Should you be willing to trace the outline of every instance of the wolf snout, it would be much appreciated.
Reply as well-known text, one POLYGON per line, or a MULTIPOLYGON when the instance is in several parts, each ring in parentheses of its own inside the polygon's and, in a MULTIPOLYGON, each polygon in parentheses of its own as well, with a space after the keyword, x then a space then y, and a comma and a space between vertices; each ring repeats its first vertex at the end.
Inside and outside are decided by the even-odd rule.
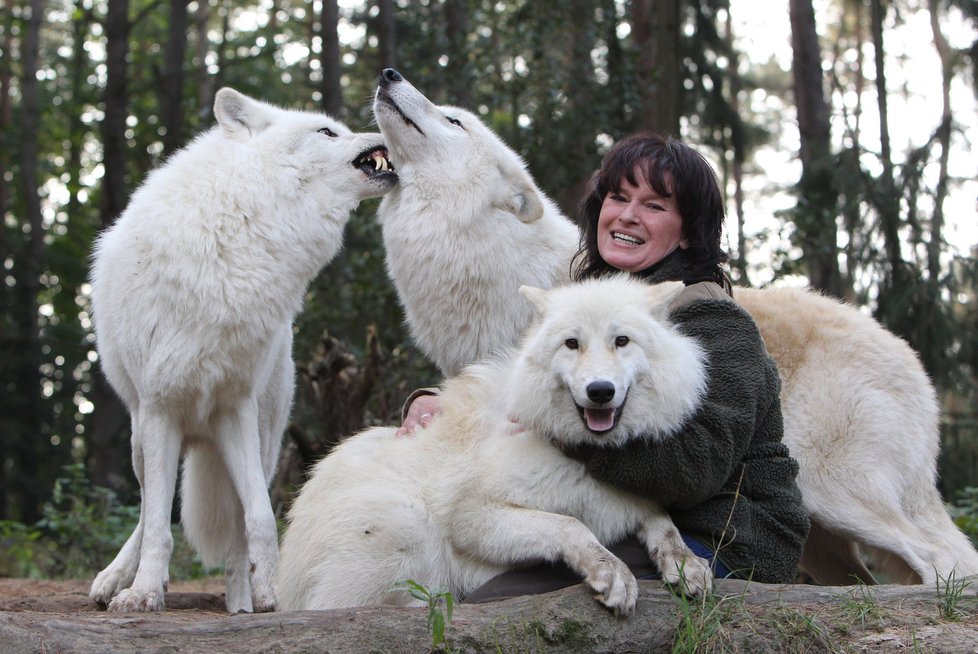
POLYGON ((614 397, 616 392, 616 388, 614 384, 605 380, 599 380, 589 383, 586 387, 586 391, 588 399, 595 404, 601 405, 609 403, 614 397))
POLYGON ((384 86, 390 83, 399 82, 404 80, 401 74, 396 70, 392 68, 385 68, 382 72, 380 81, 380 85, 384 86))

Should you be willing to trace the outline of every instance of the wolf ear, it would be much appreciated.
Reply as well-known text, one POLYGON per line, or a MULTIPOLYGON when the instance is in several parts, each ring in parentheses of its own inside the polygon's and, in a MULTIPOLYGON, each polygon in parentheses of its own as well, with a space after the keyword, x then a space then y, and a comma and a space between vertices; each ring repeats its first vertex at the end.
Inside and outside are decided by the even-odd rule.
POLYGON ((664 319, 668 316, 673 302, 685 288, 685 283, 677 281, 668 281, 649 286, 647 296, 649 300, 649 308, 653 315, 664 319))
POLYGON ((546 309, 548 292, 545 289, 524 285, 519 288, 520 293, 535 307, 537 311, 542 313, 546 309))
POLYGON ((214 105, 214 113, 218 123, 223 129, 226 135, 237 138, 243 138, 254 135, 262 131, 271 124, 272 118, 266 106, 228 87, 224 87, 217 92, 214 105))
POLYGON ((542 217, 544 209, 543 202, 539 191, 528 173, 518 160, 515 164, 508 157, 503 157, 498 167, 502 181, 492 205, 516 216, 521 222, 528 223, 538 220, 542 217))

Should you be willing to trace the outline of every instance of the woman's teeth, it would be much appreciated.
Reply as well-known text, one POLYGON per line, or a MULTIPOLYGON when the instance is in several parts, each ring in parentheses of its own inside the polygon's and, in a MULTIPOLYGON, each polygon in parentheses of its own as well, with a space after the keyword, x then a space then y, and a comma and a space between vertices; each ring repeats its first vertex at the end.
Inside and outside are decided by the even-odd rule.
POLYGON ((615 232, 612 235, 614 239, 620 241, 633 245, 640 245, 645 242, 635 237, 615 232))

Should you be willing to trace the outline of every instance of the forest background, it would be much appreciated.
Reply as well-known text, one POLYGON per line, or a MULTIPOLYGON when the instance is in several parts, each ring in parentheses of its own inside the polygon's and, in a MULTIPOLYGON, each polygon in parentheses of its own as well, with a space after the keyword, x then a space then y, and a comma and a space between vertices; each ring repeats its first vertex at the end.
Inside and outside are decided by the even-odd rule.
MULTIPOLYGON (((92 240, 122 212, 132 191, 150 170, 212 122, 213 94, 223 85, 280 105, 325 110, 359 131, 374 131, 369 105, 381 69, 393 65, 435 102, 471 107, 521 155, 543 189, 571 216, 585 181, 613 140, 639 129, 655 128, 699 146, 715 165, 728 198, 728 244, 733 279, 741 285, 805 284, 860 306, 914 346, 939 390, 943 408, 940 486, 951 510, 978 535, 978 385, 978 232, 975 142, 978 137, 978 0, 569 0, 554 2, 463 0, 394 1, 204 0, 0 0, 0 263, 0 552, 0 574, 89 573, 71 566, 65 548, 104 565, 135 519, 139 495, 130 466, 128 416, 99 372, 89 312, 87 277, 92 240), (44 571, 30 544, 46 541, 50 546, 44 571)), ((438 383, 437 373, 412 346, 386 273, 374 202, 363 203, 346 230, 345 249, 313 283, 296 326, 297 398, 272 499, 280 513, 309 465, 337 441, 365 425, 398 422, 401 403, 410 389, 438 383)))

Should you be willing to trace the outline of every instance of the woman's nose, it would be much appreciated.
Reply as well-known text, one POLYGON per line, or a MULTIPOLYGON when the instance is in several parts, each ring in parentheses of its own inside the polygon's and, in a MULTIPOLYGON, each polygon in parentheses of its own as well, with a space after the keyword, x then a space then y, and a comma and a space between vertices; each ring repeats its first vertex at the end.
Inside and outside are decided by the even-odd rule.
POLYGON ((628 202, 623 208, 619 215, 619 219, 623 222, 634 223, 638 221, 634 207, 634 203, 628 202))

